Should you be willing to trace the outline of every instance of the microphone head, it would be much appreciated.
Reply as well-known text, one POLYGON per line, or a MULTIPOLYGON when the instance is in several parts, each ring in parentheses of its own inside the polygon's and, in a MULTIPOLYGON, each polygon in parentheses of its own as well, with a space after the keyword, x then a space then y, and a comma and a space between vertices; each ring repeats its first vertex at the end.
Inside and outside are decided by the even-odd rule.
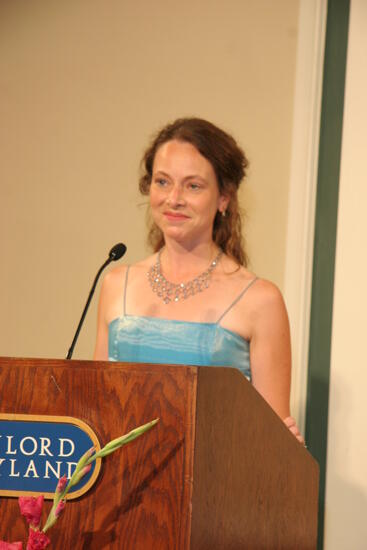
POLYGON ((112 261, 116 261, 120 259, 125 253, 127 249, 125 245, 123 243, 119 243, 115 245, 114 245, 110 251, 109 254, 109 259, 112 261))

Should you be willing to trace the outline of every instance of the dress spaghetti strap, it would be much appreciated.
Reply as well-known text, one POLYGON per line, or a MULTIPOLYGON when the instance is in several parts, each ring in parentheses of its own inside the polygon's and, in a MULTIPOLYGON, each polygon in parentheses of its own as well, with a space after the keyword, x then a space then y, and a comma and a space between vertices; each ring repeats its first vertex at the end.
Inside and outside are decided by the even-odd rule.
POLYGON ((258 279, 258 277, 255 277, 240 293, 235 299, 229 306, 222 314, 216 322, 216 324, 220 324, 220 323, 224 317, 239 301, 247 291, 258 279))
POLYGON ((128 265, 126 270, 124 286, 123 303, 123 314, 124 318, 126 314, 126 300, 127 288, 129 269, 130 269, 130 265, 128 265))

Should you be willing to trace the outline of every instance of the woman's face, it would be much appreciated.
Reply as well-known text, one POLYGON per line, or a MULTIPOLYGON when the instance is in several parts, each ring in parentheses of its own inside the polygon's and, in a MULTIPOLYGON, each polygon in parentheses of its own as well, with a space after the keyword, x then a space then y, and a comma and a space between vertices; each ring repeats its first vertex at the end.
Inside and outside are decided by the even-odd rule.
POLYGON ((212 165, 192 144, 176 140, 172 140, 165 143, 157 150, 154 160, 152 178, 150 189, 150 201, 153 218, 155 222, 162 231, 166 240, 172 239, 192 245, 212 241, 213 225, 216 212, 225 210, 229 200, 220 194, 216 176, 212 165))

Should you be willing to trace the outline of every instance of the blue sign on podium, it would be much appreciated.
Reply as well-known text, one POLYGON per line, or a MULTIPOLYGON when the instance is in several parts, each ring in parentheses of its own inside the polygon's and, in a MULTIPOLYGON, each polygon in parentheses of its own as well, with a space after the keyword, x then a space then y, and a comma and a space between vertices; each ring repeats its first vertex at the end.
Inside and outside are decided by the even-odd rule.
MULTIPOLYGON (((53 499, 58 479, 65 475, 70 480, 78 461, 84 453, 94 446, 96 451, 100 450, 100 445, 96 435, 86 423, 73 417, 8 414, 0 413, 0 496, 6 496, 35 495, 42 494, 47 498, 53 499)), ((92 463, 92 468, 68 494, 68 499, 79 497, 89 489, 97 479, 102 461, 98 459, 92 463)))

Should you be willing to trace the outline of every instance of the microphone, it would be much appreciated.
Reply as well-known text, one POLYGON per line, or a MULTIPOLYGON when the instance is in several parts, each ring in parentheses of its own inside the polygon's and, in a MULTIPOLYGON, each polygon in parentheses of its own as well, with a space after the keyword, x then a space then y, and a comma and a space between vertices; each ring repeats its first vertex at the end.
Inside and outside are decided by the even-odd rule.
POLYGON ((127 249, 123 243, 118 243, 110 250, 108 258, 103 264, 100 268, 95 278, 91 289, 85 306, 75 334, 73 340, 66 357, 67 360, 71 359, 74 349, 77 340, 88 309, 96 287, 99 278, 102 272, 112 261, 116 261, 120 259, 125 253, 127 249))
POLYGON ((114 245, 112 249, 110 250, 109 255, 109 260, 112 261, 116 261, 120 259, 125 253, 127 249, 125 245, 123 243, 119 243, 115 245, 114 245))

